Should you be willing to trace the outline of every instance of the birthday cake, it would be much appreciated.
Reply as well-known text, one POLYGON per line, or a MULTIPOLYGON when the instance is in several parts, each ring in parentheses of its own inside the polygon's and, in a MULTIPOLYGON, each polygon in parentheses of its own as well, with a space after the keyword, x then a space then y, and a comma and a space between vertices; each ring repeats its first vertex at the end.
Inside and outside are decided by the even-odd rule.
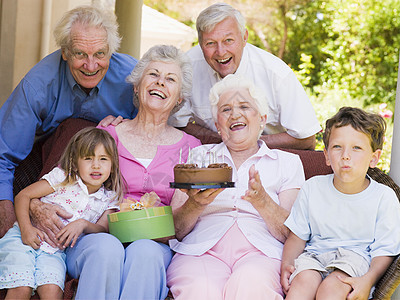
POLYGON ((179 164, 175 165, 174 170, 174 183, 194 183, 196 184, 201 183, 213 183, 232 182, 232 168, 228 164, 224 163, 214 163, 202 168, 198 167, 197 164, 179 164))

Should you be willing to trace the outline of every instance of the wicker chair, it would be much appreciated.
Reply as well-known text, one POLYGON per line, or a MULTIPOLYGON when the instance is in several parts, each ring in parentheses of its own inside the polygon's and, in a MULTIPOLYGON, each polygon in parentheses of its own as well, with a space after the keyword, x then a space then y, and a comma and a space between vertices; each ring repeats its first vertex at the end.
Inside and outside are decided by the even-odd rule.
MULTIPOLYGON (((96 126, 93 122, 81 119, 69 119, 60 124, 56 131, 43 143, 35 145, 30 155, 20 164, 15 173, 14 194, 18 193, 21 189, 35 181, 42 175, 50 171, 56 164, 69 139, 79 130, 88 126, 96 126)), ((386 272, 377 284, 373 295, 373 299, 380 300, 389 300, 396 288, 400 283, 400 259, 398 255, 386 272)), ((292 153, 298 154, 303 164, 306 179, 316 175, 320 175, 332 173, 332 169, 325 164, 325 159, 322 151, 290 150, 282 149, 292 153)), ((368 174, 376 181, 389 186, 395 191, 398 198, 400 199, 400 189, 389 176, 377 168, 369 169, 368 174)), ((64 292, 64 299, 72 299, 77 286, 78 280, 67 277, 64 292)), ((203 143, 209 142, 208 136, 198 136, 203 143)), ((5 290, 0 290, 0 299, 4 299, 5 295, 5 290)), ((37 294, 31 299, 38 299, 37 294)))

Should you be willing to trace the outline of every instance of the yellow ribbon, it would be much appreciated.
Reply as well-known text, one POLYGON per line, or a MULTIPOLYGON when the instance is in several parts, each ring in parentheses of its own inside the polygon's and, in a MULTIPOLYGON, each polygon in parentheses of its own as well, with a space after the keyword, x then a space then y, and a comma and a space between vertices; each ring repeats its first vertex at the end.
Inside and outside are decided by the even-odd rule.
MULTIPOLYGON (((141 197, 139 201, 130 197, 125 198, 121 204, 120 205, 120 210, 121 212, 134 210, 139 210, 157 206, 161 203, 161 201, 158 195, 153 191, 149 193, 146 193, 141 197)), ((146 210, 146 214, 148 215, 148 213, 146 210)))

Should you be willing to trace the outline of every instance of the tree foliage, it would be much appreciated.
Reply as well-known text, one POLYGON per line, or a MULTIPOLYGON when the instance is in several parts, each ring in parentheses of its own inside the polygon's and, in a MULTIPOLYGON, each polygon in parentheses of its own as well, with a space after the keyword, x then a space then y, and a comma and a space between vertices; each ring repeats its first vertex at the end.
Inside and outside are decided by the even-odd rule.
POLYGON ((309 87, 322 86, 332 91, 339 89, 346 91, 353 99, 358 99, 366 106, 376 103, 389 103, 393 109, 395 99, 399 51, 400 27, 400 20, 397 16, 399 4, 399 0, 387 0, 383 1, 365 0, 325 1, 317 0, 297 9, 294 13, 291 35, 285 60, 291 62, 293 68, 299 68, 301 54, 311 55, 315 69, 311 71, 312 79, 309 83, 309 87))

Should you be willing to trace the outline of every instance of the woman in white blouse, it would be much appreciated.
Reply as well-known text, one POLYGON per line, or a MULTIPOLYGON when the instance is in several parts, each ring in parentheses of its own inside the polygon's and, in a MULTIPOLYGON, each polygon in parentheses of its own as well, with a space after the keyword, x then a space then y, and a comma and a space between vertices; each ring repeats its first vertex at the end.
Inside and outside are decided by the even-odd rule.
POLYGON ((259 138, 267 120, 268 106, 263 93, 255 87, 253 83, 236 75, 229 75, 214 85, 210 92, 210 100, 215 123, 223 142, 219 144, 204 145, 193 149, 193 161, 201 166, 204 153, 214 152, 219 163, 224 162, 229 164, 233 169, 234 188, 225 188, 200 190, 192 189, 176 193, 172 201, 177 239, 170 241, 170 246, 176 253, 167 272, 168 285, 175 299, 284 299, 280 283, 280 266, 283 244, 289 232, 283 224, 287 217, 301 185, 304 181, 303 169, 299 156, 278 150, 271 150, 259 138))

